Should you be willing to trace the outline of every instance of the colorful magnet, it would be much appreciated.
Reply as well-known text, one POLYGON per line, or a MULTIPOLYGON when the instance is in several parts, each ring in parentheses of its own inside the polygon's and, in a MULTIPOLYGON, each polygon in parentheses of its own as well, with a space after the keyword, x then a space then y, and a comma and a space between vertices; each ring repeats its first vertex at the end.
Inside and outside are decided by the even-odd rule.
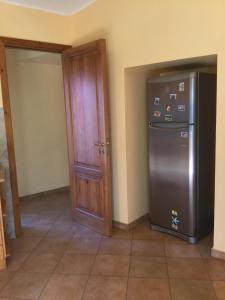
POLYGON ((160 118, 161 116, 161 112, 159 111, 154 111, 154 117, 160 118))
POLYGON ((186 107, 185 105, 178 105, 178 111, 185 111, 186 107))
POLYGON ((154 105, 159 105, 160 103, 160 97, 155 97, 154 101, 154 105))
POLYGON ((177 94, 170 94, 170 100, 176 100, 177 96, 177 94))
POLYGON ((166 105, 166 111, 169 112, 171 111, 171 105, 166 105))
POLYGON ((184 138, 188 138, 188 132, 186 131, 182 131, 181 133, 181 137, 184 138))
POLYGON ((176 210, 172 210, 171 212, 173 216, 178 216, 178 212, 176 210))
POLYGON ((174 224, 172 224, 171 227, 176 230, 178 230, 178 226, 174 224))
POLYGON ((184 90, 184 86, 185 86, 184 82, 180 82, 179 85, 179 91, 183 92, 184 90))
POLYGON ((172 115, 165 115, 165 121, 172 121, 173 120, 172 115))

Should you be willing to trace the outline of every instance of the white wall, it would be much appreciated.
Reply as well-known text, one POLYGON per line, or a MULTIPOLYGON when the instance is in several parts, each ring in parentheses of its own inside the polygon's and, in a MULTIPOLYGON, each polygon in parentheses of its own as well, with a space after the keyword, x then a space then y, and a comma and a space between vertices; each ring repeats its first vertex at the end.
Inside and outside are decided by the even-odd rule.
POLYGON ((68 172, 66 130, 63 83, 62 73, 61 58, 60 54, 52 54, 23 50, 7 49, 7 62, 11 105, 17 170, 18 180, 19 196, 23 196, 63 187, 69 185, 68 172))

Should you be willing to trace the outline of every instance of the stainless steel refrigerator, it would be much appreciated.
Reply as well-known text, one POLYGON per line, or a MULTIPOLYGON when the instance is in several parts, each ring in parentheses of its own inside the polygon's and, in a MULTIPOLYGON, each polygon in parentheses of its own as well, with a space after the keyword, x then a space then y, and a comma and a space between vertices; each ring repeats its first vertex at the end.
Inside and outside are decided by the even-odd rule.
POLYGON ((167 76, 163 76, 147 81, 148 89, 149 113, 149 158, 150 180, 150 211, 151 225, 153 229, 172 234, 186 240, 191 243, 195 243, 212 231, 213 223, 214 183, 215 134, 216 100, 216 75, 200 72, 188 72, 167 76))

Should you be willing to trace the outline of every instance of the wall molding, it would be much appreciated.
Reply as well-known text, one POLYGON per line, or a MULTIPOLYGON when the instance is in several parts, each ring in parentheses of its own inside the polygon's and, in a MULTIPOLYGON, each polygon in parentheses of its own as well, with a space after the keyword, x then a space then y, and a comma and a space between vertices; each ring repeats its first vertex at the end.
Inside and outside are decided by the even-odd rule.
POLYGON ((148 213, 144 215, 135 220, 130 223, 126 224, 118 221, 113 220, 113 227, 116 228, 128 231, 132 229, 138 225, 138 224, 143 222, 149 219, 149 213, 148 213))
POLYGON ((213 248, 211 250, 211 255, 212 257, 225 260, 225 252, 218 250, 217 250, 213 248))
POLYGON ((70 188, 69 186, 65 186, 65 187, 58 188, 50 190, 37 193, 33 194, 20 197, 21 202, 22 201, 25 200, 29 200, 39 197, 46 196, 58 193, 67 192, 69 192, 70 188))

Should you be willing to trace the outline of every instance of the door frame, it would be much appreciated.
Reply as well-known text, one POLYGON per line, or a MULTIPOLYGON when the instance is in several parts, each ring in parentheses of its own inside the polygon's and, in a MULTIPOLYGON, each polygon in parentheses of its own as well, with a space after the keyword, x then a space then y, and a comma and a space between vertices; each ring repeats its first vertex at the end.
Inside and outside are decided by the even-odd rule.
POLYGON ((12 195, 13 212, 15 225, 15 231, 16 237, 22 236, 22 232, 20 212, 20 204, 18 192, 18 187, 16 166, 16 162, 14 140, 13 135, 12 116, 11 111, 9 89, 7 72, 6 55, 5 48, 14 48, 19 49, 32 50, 62 54, 66 50, 72 48, 72 45, 68 45, 52 43, 37 41, 30 40, 5 37, 0 36, 0 65, 1 79, 2 93, 3 107, 5 120, 6 136, 8 153, 9 165, 10 176, 12 195))

